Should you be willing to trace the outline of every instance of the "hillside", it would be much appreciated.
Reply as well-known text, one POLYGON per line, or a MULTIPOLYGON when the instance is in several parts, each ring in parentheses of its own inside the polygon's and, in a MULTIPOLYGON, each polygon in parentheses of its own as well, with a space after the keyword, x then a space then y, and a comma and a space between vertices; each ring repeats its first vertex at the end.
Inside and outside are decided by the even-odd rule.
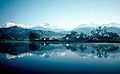
POLYGON ((58 33, 51 31, 35 30, 29 29, 24 29, 20 27, 14 26, 7 28, 0 28, 0 38, 1 40, 5 39, 9 39, 12 40, 10 39, 17 40, 29 40, 29 34, 31 31, 39 33, 41 38, 44 37, 60 37, 64 35, 65 34, 58 33))

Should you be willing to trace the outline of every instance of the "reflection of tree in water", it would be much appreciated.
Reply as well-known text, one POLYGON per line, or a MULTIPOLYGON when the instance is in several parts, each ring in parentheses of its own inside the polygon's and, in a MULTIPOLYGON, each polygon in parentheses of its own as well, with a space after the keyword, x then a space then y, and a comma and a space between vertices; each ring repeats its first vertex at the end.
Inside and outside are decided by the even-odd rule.
POLYGON ((96 49, 96 53, 99 58, 102 58, 102 56, 106 58, 109 56, 108 53, 113 52, 119 49, 119 47, 118 46, 110 45, 100 45, 94 46, 94 45, 92 46, 96 49))
POLYGON ((72 51, 77 51, 77 48, 72 46, 66 46, 66 49, 70 49, 72 51))
POLYGON ((50 44, 42 43, 30 43, 29 45, 29 49, 33 51, 47 51, 52 50, 56 48, 57 48, 57 47, 49 45, 50 44))
POLYGON ((72 51, 76 51, 80 49, 81 51, 82 52, 87 49, 87 46, 85 45, 80 45, 78 46, 74 45, 70 45, 65 47, 67 48, 65 49, 70 49, 72 51))
POLYGON ((79 48, 82 52, 87 49, 87 46, 83 45, 82 44, 79 48))
POLYGON ((35 43, 30 43, 29 45, 29 49, 33 51, 40 49, 40 45, 35 43))
POLYGON ((59 55, 57 56, 62 55, 64 54, 62 54, 65 50, 63 48, 63 46, 59 45, 61 46, 54 44, 49 44, 51 45, 47 44, 43 43, 44 44, 38 43, 0 43, 0 55, 5 56, 5 57, 10 59, 11 58, 20 57, 29 56, 38 55, 38 56, 47 58, 53 55, 59 55), (62 48, 63 50, 61 50, 62 48))
POLYGON ((50 46, 46 44, 47 45, 43 45, 38 43, 0 43, 0 53, 5 53, 9 54, 16 55, 27 52, 35 51, 39 51, 50 50, 54 49, 55 47, 50 46))
POLYGON ((35 51, 36 56, 37 55, 41 55, 39 56, 47 58, 53 55, 57 55, 59 52, 62 53, 64 51, 59 49, 62 49, 63 46, 60 46, 55 44, 51 45, 45 43, 39 44, 41 43, 30 43, 29 45, 29 49, 33 51, 35 51), (36 51, 37 51, 37 52, 36 53, 36 51))
POLYGON ((0 43, 0 53, 6 53, 15 55, 25 52, 29 52, 30 50, 28 48, 29 43, 0 43))
POLYGON ((23 53, 29 52, 35 54, 35 55, 39 55, 44 56, 45 54, 45 57, 48 57, 54 54, 56 54, 60 52, 60 53, 64 51, 66 51, 66 50, 67 49, 72 50, 70 51, 80 54, 78 53, 83 54, 81 53, 86 54, 88 55, 89 53, 95 55, 97 55, 98 58, 104 58, 102 57, 106 58, 110 55, 109 53, 116 51, 119 49, 119 45, 115 45, 109 44, 111 45, 107 44, 67 44, 66 47, 66 49, 65 48, 65 47, 60 45, 61 46, 54 44, 46 44, 42 43, 44 44, 36 43, 0 43, 0 53, 7 54, 5 53, 15 55, 19 55, 23 53))
POLYGON ((107 53, 110 53, 118 50, 119 48, 119 46, 111 45, 107 44, 109 45, 105 44, 88 44, 90 45, 85 44, 81 44, 78 46, 77 46, 73 44, 73 45, 66 46, 66 49, 70 49, 71 51, 75 51, 80 53, 81 52, 89 53, 90 51, 91 54, 95 54, 98 56, 96 57, 102 58, 102 57, 106 58, 110 55, 107 53), (80 50, 80 51, 79 52, 79 50, 80 50))

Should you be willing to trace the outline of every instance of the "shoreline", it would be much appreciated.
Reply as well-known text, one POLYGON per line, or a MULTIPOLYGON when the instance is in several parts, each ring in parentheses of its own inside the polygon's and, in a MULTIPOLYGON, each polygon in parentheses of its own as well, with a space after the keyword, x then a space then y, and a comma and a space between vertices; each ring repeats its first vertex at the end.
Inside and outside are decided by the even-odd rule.
POLYGON ((65 44, 78 43, 120 43, 120 41, 0 41, 0 43, 12 43, 10 42, 19 43, 45 43, 58 44, 65 44))

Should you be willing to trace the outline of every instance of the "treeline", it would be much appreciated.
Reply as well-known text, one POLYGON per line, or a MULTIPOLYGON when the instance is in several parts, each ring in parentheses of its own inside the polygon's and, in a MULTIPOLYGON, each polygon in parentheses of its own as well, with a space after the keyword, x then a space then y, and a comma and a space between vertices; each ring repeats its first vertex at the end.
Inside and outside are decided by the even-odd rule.
MULTIPOLYGON (((64 37, 56 39, 59 41, 62 41, 67 42, 68 41, 75 42, 79 42, 84 41, 85 42, 100 41, 107 41, 105 42, 109 41, 107 42, 112 41, 119 41, 120 43, 120 37, 117 33, 111 32, 108 31, 106 26, 101 27, 103 26, 101 26, 97 28, 90 32, 92 33, 89 35, 82 32, 79 34, 75 31, 71 31, 71 33, 70 34, 66 34, 64 37)), ((42 38, 40 38, 40 34, 31 32, 29 35, 29 39, 31 40, 35 40, 38 41, 42 38)), ((47 37, 47 39, 51 39, 49 38, 47 37)), ((54 41, 54 37, 52 40, 54 41)))
POLYGON ((79 34, 75 31, 71 31, 71 34, 66 34, 66 36, 62 38, 65 40, 70 41, 106 41, 107 39, 107 41, 111 40, 111 41, 115 40, 119 40, 120 38, 120 37, 117 33, 111 32, 108 31, 106 26, 101 27, 103 26, 101 26, 97 28, 90 32, 92 33, 89 35, 82 32, 79 34))

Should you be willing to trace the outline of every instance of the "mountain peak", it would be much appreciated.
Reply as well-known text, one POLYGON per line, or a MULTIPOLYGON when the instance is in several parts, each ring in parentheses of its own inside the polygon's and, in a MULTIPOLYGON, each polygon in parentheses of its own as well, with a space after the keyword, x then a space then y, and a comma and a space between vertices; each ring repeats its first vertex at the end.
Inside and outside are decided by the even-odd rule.
POLYGON ((34 29, 34 30, 44 30, 44 31, 48 31, 49 30, 49 31, 61 32, 61 31, 71 31, 71 30, 79 29, 79 28, 95 28, 99 26, 106 26, 106 27, 120 27, 120 24, 116 23, 116 22, 108 23, 108 24, 95 24, 95 23, 89 23, 89 24, 81 24, 77 26, 76 27, 74 26, 74 27, 72 27, 71 29, 68 29, 69 27, 67 28, 65 25, 52 25, 48 23, 41 24, 36 26, 29 26, 29 25, 24 25, 24 24, 16 24, 16 23, 7 22, 5 25, 1 26, 1 28, 8 28, 8 27, 17 26, 17 27, 21 27, 21 28, 29 28, 29 29, 34 29), (75 28, 74 27, 75 27, 75 28))
POLYGON ((1 27, 6 28, 15 26, 23 28, 31 28, 33 26, 30 26, 22 24, 18 24, 10 22, 7 22, 6 24, 1 27))

